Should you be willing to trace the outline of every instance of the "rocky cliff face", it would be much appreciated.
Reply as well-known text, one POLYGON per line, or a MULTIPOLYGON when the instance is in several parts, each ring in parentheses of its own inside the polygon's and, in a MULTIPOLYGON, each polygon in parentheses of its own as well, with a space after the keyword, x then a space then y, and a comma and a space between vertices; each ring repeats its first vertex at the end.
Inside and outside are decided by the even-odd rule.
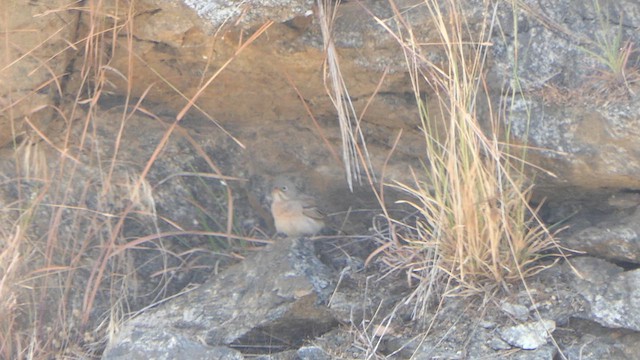
MULTIPOLYGON (((326 137, 335 148, 341 139, 336 129, 335 110, 327 93, 324 43, 319 24, 317 8, 311 1, 245 2, 227 6, 217 1, 140 1, 127 5, 108 1, 102 6, 109 15, 105 29, 117 28, 116 36, 107 37, 95 58, 108 65, 98 70, 108 83, 104 95, 143 97, 155 113, 175 116, 197 94, 196 106, 186 114, 192 118, 211 118, 250 148, 258 149, 252 128, 264 125, 283 136, 273 143, 291 142, 303 128, 326 137), (247 47, 242 46, 268 21, 274 21, 247 47)), ((495 19, 487 67, 490 91, 498 94, 508 87, 527 96, 514 99, 495 97, 497 103, 508 102, 508 122, 516 139, 541 149, 529 152, 532 160, 557 176, 556 184, 590 187, 636 188, 638 175, 636 94, 638 57, 633 44, 638 43, 639 7, 634 1, 587 3, 579 1, 541 3, 522 1, 519 5, 467 3, 469 28, 479 27, 489 12, 495 19), (611 69, 618 56, 619 69, 611 69)), ((412 156, 421 150, 415 142, 416 111, 406 65, 399 43, 382 25, 394 27, 392 6, 385 1, 347 2, 338 6, 332 29, 342 71, 356 114, 362 114, 362 125, 379 166, 398 129, 406 130, 397 154, 412 156)), ((22 115, 38 113, 44 104, 55 106, 69 76, 68 94, 84 85, 82 61, 74 61, 80 49, 69 46, 67 42, 82 41, 82 35, 95 26, 86 12, 54 6, 31 5, 20 7, 19 16, 8 16, 9 42, 4 62, 3 91, 4 123, 13 122, 17 133, 32 126, 22 124, 22 115)), ((413 11, 409 19, 418 43, 434 41, 435 25, 429 21, 426 6, 418 6, 412 1, 394 2, 396 8, 413 11)), ((307 150, 288 158, 306 168, 339 165, 326 159, 326 150, 318 147, 321 158, 312 158, 307 150)), ((427 54, 434 63, 445 62, 435 45, 427 54)), ((266 168, 285 167, 279 159, 272 159, 266 168)), ((287 147, 282 146, 269 152, 287 153, 287 147)), ((9 12, 18 3, 5 5, 9 12)), ((4 144, 12 139, 6 134, 4 144)))
MULTIPOLYGON (((67 218, 82 205, 111 215, 139 211, 135 223, 104 225, 100 247, 117 247, 112 227, 123 226, 128 237, 145 236, 149 230, 170 225, 185 230, 213 219, 217 231, 231 228, 272 230, 263 203, 267 180, 279 173, 296 174, 331 212, 348 212, 350 207, 365 208, 376 202, 363 186, 351 193, 344 182, 345 172, 341 154, 342 139, 328 77, 326 44, 329 39, 336 48, 342 75, 375 170, 389 180, 410 181, 410 170, 423 163, 424 146, 413 89, 403 50, 393 32, 403 27, 394 19, 394 8, 406 14, 416 43, 425 44, 425 59, 444 67, 447 61, 437 43, 436 28, 425 5, 415 0, 382 1, 376 0, 335 3, 330 39, 323 35, 318 3, 309 0, 237 1, 159 0, 84 2, 75 7, 64 2, 30 3, 10 0, 0 4, 3 43, 0 64, 0 145, 4 147, 3 173, 8 183, 17 178, 27 180, 3 191, 4 205, 23 199, 25 193, 37 194, 39 177, 64 181, 49 203, 65 202, 65 213, 55 214, 53 208, 42 209, 33 232, 36 238, 52 233, 49 218, 67 218), (153 195, 129 205, 131 173, 147 173, 153 195), (217 179, 203 184, 174 176, 210 172, 215 167, 217 179), (221 202, 238 211, 235 218, 217 207, 221 202), (118 180, 119 188, 106 186, 105 175, 118 180), (215 209, 206 220, 198 209, 215 209), (104 170, 105 158, 119 165, 104 170), (91 179, 85 187, 72 187, 80 180, 91 179), (165 219, 158 225, 148 214, 165 219), (166 133, 171 138, 166 148, 162 146, 166 133), (191 196, 206 203, 198 208, 191 196), (39 173, 34 163, 48 170, 39 173)), ((640 109, 638 103, 640 64, 636 44, 640 44, 640 4, 633 0, 567 1, 528 0, 517 2, 464 1, 468 32, 478 31, 490 19, 492 32, 487 44, 486 90, 493 102, 480 110, 489 118, 489 110, 504 112, 502 128, 509 129, 513 142, 530 146, 527 160, 535 177, 537 200, 548 197, 545 219, 572 225, 562 239, 568 247, 617 263, 620 267, 585 259, 582 270, 596 273, 600 265, 612 268, 608 280, 575 280, 566 268, 559 276, 584 287, 564 289, 562 300, 540 295, 554 306, 581 303, 569 313, 548 311, 545 318, 566 326, 574 317, 596 322, 603 326, 630 329, 624 336, 636 337, 638 305, 632 299, 637 263, 637 193, 640 189, 640 109), (600 294, 597 284, 610 281, 615 294, 600 294), (626 305, 607 313, 604 308, 618 301, 626 305), (635 319, 618 319, 632 313, 635 319)), ((158 270, 187 262, 196 269, 220 260, 213 254, 195 258, 183 255, 206 241, 165 243, 174 259, 149 261, 137 255, 125 260, 142 270, 137 309, 166 290, 173 294, 191 281, 202 282, 209 269, 174 276, 172 288, 159 290, 158 270)), ((305 296, 288 296, 286 305, 276 304, 273 313, 308 305, 325 332, 348 320, 348 305, 332 305, 329 316, 305 296)), ((207 345, 251 344, 246 336, 273 324, 285 329, 281 318, 270 313, 232 338, 207 345)), ((522 345, 510 335, 494 337, 503 327, 489 324, 472 343, 493 340, 490 352, 522 345)), ((88 265, 70 255, 76 267, 89 266, 91 276, 76 281, 81 289, 107 262, 96 253, 96 264, 88 265)), ((57 234, 86 234, 80 223, 95 224, 97 220, 84 217, 57 234)), ((371 215, 350 217, 355 232, 368 230, 371 215)), ((110 307, 103 297, 96 310, 80 320, 85 323, 110 307)), ((87 304, 87 295, 80 292, 66 295, 68 301, 87 304)), ((527 302, 523 321, 534 319, 534 305, 527 302)), ((386 352, 400 351, 390 340, 386 352)), ((424 89, 426 101, 437 101, 424 89)), ((567 345, 567 353, 582 351, 567 345)), ((633 353, 622 345, 616 351, 633 353)), ((354 274, 349 281, 365 281, 354 274)), ((545 326, 539 336, 546 342, 545 326)))

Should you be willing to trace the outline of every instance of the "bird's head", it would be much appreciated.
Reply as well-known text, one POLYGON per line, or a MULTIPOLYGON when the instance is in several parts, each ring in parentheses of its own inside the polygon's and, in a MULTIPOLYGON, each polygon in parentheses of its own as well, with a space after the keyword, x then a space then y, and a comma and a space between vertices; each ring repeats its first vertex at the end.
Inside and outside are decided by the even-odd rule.
POLYGON ((296 195, 297 191, 295 186, 289 179, 279 178, 274 181, 272 190, 271 195, 274 201, 280 201, 292 199, 296 195))

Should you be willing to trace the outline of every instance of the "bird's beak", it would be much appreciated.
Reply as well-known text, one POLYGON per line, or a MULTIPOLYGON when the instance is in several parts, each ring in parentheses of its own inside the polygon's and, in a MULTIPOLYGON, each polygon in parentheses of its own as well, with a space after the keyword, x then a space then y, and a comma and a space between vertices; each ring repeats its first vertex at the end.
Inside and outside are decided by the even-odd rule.
POLYGON ((282 201, 286 200, 289 198, 288 197, 283 190, 277 187, 274 187, 272 190, 271 195, 273 199, 273 200, 282 201))

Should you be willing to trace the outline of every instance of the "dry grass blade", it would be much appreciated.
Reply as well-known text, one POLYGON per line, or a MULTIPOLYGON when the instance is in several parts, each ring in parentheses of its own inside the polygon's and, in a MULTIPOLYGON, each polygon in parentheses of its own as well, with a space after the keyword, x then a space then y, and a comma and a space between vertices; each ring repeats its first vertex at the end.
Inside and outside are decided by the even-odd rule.
POLYGON ((332 1, 317 0, 318 17, 323 38, 326 55, 325 66, 325 86, 337 113, 341 134, 343 155, 342 159, 344 163, 348 185, 353 190, 353 180, 360 182, 361 178, 360 170, 360 161, 367 172, 373 174, 372 167, 363 134, 360 127, 360 121, 349 95, 347 86, 341 73, 338 56, 332 37, 332 27, 335 20, 337 8, 339 4, 332 1))
POLYGON ((327 138, 317 120, 313 114, 309 106, 298 88, 288 73, 284 73, 287 81, 294 90, 305 109, 307 113, 312 120, 315 128, 319 135, 322 139, 325 145, 325 146, 337 163, 340 163, 340 159, 334 147, 327 138))
POLYGON ((148 69, 154 73, 158 78, 173 90, 177 94, 192 104, 191 106, 195 108, 204 116, 223 132, 224 134, 228 136, 238 145, 245 150, 246 146, 239 140, 230 133, 217 121, 210 115, 200 107, 193 101, 191 100, 183 93, 173 84, 155 69, 147 64, 145 60, 137 54, 133 53, 134 56, 141 62, 147 65, 148 69))
POLYGON ((226 69, 228 65, 240 55, 242 51, 252 43, 265 32, 275 22, 271 21, 268 21, 252 34, 252 36, 244 42, 226 62, 222 65, 219 68, 200 89, 189 101, 187 105, 180 111, 176 118, 178 121, 181 120, 201 95, 204 90, 218 77, 220 73, 226 69))
MULTIPOLYGON (((71 20, 43 35, 37 45, 27 48, 10 36, 16 32, 5 22, 1 26, 5 32, 5 52, 0 72, 22 70, 22 63, 34 64, 27 75, 47 74, 30 92, 0 99, 0 107, 11 121, 15 173, 3 195, 15 202, 0 208, 0 216, 12 229, 0 228, 0 314, 0 358, 94 358, 103 350, 106 339, 139 304, 131 304, 132 300, 157 302, 173 290, 170 285, 177 283, 175 273, 210 266, 197 262, 217 251, 210 251, 212 239, 219 242, 221 251, 214 257, 241 258, 232 251, 245 251, 250 243, 269 243, 252 235, 238 224, 233 202, 237 200, 231 186, 219 185, 220 207, 212 211, 208 203, 193 203, 193 213, 213 211, 214 226, 203 225, 191 231, 181 228, 180 220, 156 214, 157 189, 167 181, 184 181, 186 176, 209 177, 224 181, 243 181, 239 178, 223 175, 200 140, 192 138, 178 123, 202 93, 228 65, 269 28, 272 22, 267 23, 239 46, 234 55, 204 83, 196 95, 190 99, 152 68, 159 78, 189 102, 175 122, 167 124, 144 106, 151 84, 132 102, 135 87, 131 76, 138 60, 145 61, 136 52, 134 21, 137 9, 134 3, 118 1, 108 3, 92 1, 80 4, 65 5, 40 13, 37 18, 63 18, 72 9, 71 20), (198 167, 172 172, 154 188, 146 177, 173 137, 191 145, 190 149, 199 160, 198 167), (141 164, 129 157, 131 124, 141 119, 140 112, 164 126, 141 164), (126 85, 123 107, 116 106, 106 112, 98 106, 115 78, 126 85), (14 115, 34 96, 44 95, 49 88, 55 105, 35 106, 24 120, 14 115), (154 268, 142 294, 138 283, 142 267, 155 261, 154 268), (134 256, 141 249, 147 250, 142 266, 134 256), (109 123, 104 118, 121 109, 120 113, 109 123), (208 165, 212 173, 202 173, 201 164, 208 165), (42 52, 50 47, 56 50, 42 57, 42 52), (185 238, 199 245, 189 248, 185 238), (59 39, 67 29, 70 39, 59 39), (161 231, 159 225, 167 225, 168 231, 161 231), (194 256, 183 248, 199 252, 194 256), (55 68, 58 63, 64 63, 62 70, 55 68)), ((206 190, 212 182, 194 185, 192 181, 187 185, 206 190)), ((240 146, 244 145, 215 123, 240 146)), ((7 17, 7 7, 2 7, 0 16, 7 17)))
POLYGON ((509 282, 521 281, 545 267, 539 261, 548 251, 558 248, 552 235, 529 205, 531 188, 524 174, 526 147, 511 147, 502 127, 504 113, 497 114, 492 111, 492 99, 480 95, 492 93, 486 89, 483 72, 495 17, 495 6, 483 23, 469 24, 464 16, 464 3, 427 0, 423 4, 438 35, 439 40, 420 41, 393 1, 395 26, 378 20, 401 45, 409 69, 419 111, 420 123, 426 147, 426 161, 421 169, 414 169, 411 183, 396 182, 389 185, 408 195, 404 203, 416 210, 415 219, 403 226, 397 221, 392 229, 395 233, 381 245, 378 251, 381 260, 393 270, 404 270, 417 286, 408 300, 416 302, 414 316, 421 318, 437 294, 460 295, 493 293, 509 282), (427 60, 427 52, 439 52, 447 60, 441 66, 427 60), (488 113, 480 114, 478 110, 481 100, 487 105, 488 113), (421 98, 426 91, 431 99, 421 98))
POLYGON ((20 342, 13 330, 17 327, 17 319, 19 312, 19 305, 17 301, 16 289, 14 288, 19 272, 19 267, 23 262, 23 257, 20 250, 20 242, 24 234, 20 226, 17 226, 13 235, 1 233, 3 246, 0 249, 0 313, 4 314, 0 319, 0 357, 8 359, 12 358, 11 354, 15 354, 20 342))

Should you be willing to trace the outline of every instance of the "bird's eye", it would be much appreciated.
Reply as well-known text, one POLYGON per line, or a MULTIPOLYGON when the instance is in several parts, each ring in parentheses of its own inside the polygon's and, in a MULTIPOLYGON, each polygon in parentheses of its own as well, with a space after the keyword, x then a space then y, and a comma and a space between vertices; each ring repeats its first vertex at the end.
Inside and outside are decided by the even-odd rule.
POLYGON ((281 190, 285 192, 289 189, 288 188, 286 185, 282 185, 284 186, 281 186, 281 190))

